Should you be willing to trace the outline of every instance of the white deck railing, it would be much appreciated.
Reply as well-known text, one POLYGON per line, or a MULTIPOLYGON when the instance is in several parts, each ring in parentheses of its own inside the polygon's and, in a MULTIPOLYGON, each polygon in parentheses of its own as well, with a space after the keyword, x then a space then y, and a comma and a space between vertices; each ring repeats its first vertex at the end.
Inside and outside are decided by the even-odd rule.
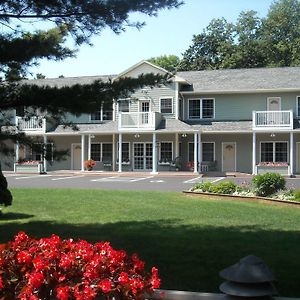
POLYGON ((159 114, 154 112, 124 112, 119 114, 119 121, 118 125, 120 130, 125 129, 145 129, 143 130, 155 129, 160 120, 159 114))
POLYGON ((46 119, 41 117, 29 117, 31 118, 23 117, 16 117, 16 124, 18 131, 26 132, 27 131, 34 131, 45 132, 46 130, 46 119))
POLYGON ((287 111, 253 111, 253 128, 256 129, 277 129, 275 128, 284 129, 293 129, 293 112, 294 111, 291 110, 287 111))

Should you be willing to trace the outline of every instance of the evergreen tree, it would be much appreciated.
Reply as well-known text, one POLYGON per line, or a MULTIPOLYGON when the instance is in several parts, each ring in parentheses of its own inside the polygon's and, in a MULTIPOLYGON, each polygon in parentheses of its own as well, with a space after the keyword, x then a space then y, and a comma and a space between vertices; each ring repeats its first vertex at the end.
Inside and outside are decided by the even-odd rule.
MULTIPOLYGON (((68 0, 61 1, 36 0, 12 0, 0 2, 0 22, 2 29, 0 33, 0 151, 7 155, 13 152, 8 146, 7 140, 30 145, 31 141, 23 135, 17 134, 11 130, 6 130, 11 124, 10 110, 26 107, 46 112, 59 123, 63 124, 66 112, 75 114, 88 113, 102 106, 111 105, 112 99, 124 97, 135 89, 144 85, 155 85, 163 79, 159 76, 151 75, 144 75, 134 79, 125 78, 112 82, 97 81, 89 85, 77 85, 60 89, 51 87, 26 84, 25 80, 29 67, 37 64, 42 57, 51 60, 62 60, 68 57, 75 56, 76 48, 85 43, 90 44, 91 36, 100 34, 103 29, 109 28, 118 34, 125 30, 129 26, 140 28, 145 22, 131 22, 130 14, 136 12, 151 16, 155 16, 162 9, 169 9, 178 7, 182 4, 180 0, 68 0), (71 37, 75 40, 75 50, 66 46, 66 40, 71 37), (40 28, 49 28, 44 30, 30 30, 33 22, 35 29, 40 23, 40 28)), ((7 184, 0 169, 1 188, 0 195, 7 193, 7 184)), ((8 195, 8 200, 0 200, 0 204, 9 204, 11 201, 8 195)))

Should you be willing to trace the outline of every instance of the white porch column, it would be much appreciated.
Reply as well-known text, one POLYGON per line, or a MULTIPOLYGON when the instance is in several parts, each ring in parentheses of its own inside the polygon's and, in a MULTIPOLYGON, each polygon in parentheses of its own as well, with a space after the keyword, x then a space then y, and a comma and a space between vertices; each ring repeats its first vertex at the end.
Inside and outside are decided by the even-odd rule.
POLYGON ((47 172, 47 161, 46 157, 47 151, 47 137, 45 134, 43 137, 44 147, 43 164, 44 172, 47 172))
POLYGON ((156 133, 153 133, 152 149, 153 159, 152 166, 152 170, 151 174, 157 174, 157 152, 156 148, 157 150, 156 143, 156 133))
POLYGON ((179 156, 179 134, 177 133, 175 133, 175 154, 173 158, 173 159, 179 156))
POLYGON ((288 175, 292 176, 294 173, 294 150, 293 152, 294 144, 294 133, 292 132, 290 132, 290 174, 288 175))
POLYGON ((116 141, 115 134, 113 134, 112 137, 112 170, 115 171, 116 167, 116 141))
POLYGON ((118 152, 119 156, 118 154, 119 159, 118 164, 118 172, 122 172, 122 133, 119 133, 119 147, 118 149, 119 153, 118 152))
POLYGON ((18 162, 19 160, 19 142, 16 142, 15 153, 15 162, 18 162))
POLYGON ((85 151, 85 136, 83 133, 81 136, 81 171, 84 171, 84 167, 85 151))
POLYGON ((175 119, 179 119, 179 83, 177 82, 175 82, 175 100, 174 98, 175 104, 175 119))
POLYGON ((256 132, 253 132, 253 136, 252 149, 252 174, 255 175, 256 175, 256 132))
POLYGON ((194 173, 198 173, 198 161, 197 157, 198 153, 197 152, 197 134, 195 131, 194 136, 194 173))
POLYGON ((89 134, 88 137, 88 158, 90 161, 91 157, 91 134, 89 134))
POLYGON ((201 171, 202 155, 202 139, 201 132, 199 132, 198 135, 198 157, 199 163, 198 172, 200 173, 202 170, 201 171))

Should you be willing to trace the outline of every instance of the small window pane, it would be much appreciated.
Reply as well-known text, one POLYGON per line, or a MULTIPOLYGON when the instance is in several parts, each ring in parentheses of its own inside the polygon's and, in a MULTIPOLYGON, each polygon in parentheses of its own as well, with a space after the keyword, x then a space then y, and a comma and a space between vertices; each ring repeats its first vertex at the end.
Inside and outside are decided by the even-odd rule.
POLYGON ((287 147, 287 143, 285 142, 276 142, 275 145, 275 162, 287 162, 288 152, 287 147))
POLYGON ((273 162, 273 144, 272 142, 269 142, 265 143, 261 143, 261 162, 273 162))
POLYGON ((119 112, 129 112, 129 100, 120 100, 118 103, 119 108, 119 112))
POLYGON ((160 145, 160 158, 161 162, 171 162, 172 160, 172 155, 173 157, 172 150, 172 143, 170 142, 162 142, 160 145))
POLYGON ((202 99, 202 118, 213 118, 214 114, 214 100, 212 99, 202 99))
POLYGON ((100 121, 101 119, 101 110, 97 111, 91 114, 91 120, 94 121, 100 121))
POLYGON ((160 99, 161 111, 161 113, 170 113, 168 114, 172 113, 172 98, 163 98, 165 99, 160 99))
POLYGON ((111 143, 107 144, 109 143, 103 143, 102 146, 102 161, 105 162, 112 162, 112 145, 111 143))
POLYGON ((214 160, 214 143, 202 143, 202 161, 208 161, 213 162, 214 160))
POLYGON ((200 99, 195 99, 197 100, 189 100, 189 118, 192 119, 196 119, 200 118, 200 99))
POLYGON ((91 144, 91 159, 95 161, 100 161, 101 159, 100 150, 101 152, 101 145, 99 144, 91 144))

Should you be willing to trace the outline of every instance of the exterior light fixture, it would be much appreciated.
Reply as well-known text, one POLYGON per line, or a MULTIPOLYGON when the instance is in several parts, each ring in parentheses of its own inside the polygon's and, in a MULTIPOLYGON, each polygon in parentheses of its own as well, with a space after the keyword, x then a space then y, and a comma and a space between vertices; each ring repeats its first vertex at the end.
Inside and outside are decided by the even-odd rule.
POLYGON ((270 136, 272 138, 276 137, 275 136, 275 133, 271 133, 270 136))
POLYGON ((138 133, 134 135, 134 138, 139 138, 140 136, 138 133))
POLYGON ((188 137, 187 136, 186 132, 185 134, 184 132, 181 136, 184 138, 188 137))

